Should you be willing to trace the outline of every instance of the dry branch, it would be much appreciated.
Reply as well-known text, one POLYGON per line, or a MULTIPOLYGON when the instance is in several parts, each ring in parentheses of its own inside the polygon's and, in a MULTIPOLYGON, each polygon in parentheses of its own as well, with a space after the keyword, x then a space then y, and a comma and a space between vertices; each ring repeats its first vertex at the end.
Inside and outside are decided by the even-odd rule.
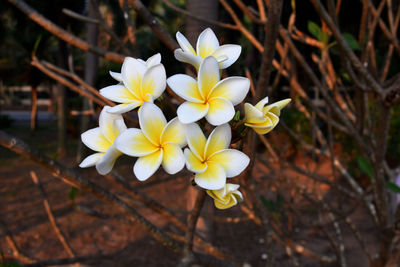
POLYGON ((182 253, 181 248, 162 231, 141 215, 118 196, 111 193, 102 187, 92 182, 73 170, 68 168, 56 161, 42 154, 35 149, 16 137, 9 135, 3 131, 0 131, 0 145, 24 157, 37 163, 50 170, 55 177, 84 190, 85 190, 97 196, 105 199, 124 209, 140 223, 144 226, 151 235, 158 241, 175 252, 182 253))
POLYGON ((67 241, 59 226, 54 217, 50 203, 49 203, 47 195, 39 179, 34 171, 31 171, 30 173, 32 180, 37 186, 43 198, 43 202, 45 209, 46 213, 53 228, 59 240, 70 257, 74 257, 76 256, 72 249, 70 245, 67 241))
POLYGON ((37 11, 21 0, 7 0, 12 4, 24 13, 32 20, 54 35, 68 43, 75 46, 84 51, 89 51, 93 53, 103 57, 109 60, 121 63, 124 61, 124 56, 113 52, 107 51, 101 48, 97 47, 91 45, 85 41, 66 31, 47 19, 37 11))
POLYGON ((27 264, 30 263, 34 262, 35 260, 21 252, 16 243, 11 233, 6 226, 2 220, 0 218, 0 226, 5 236, 5 238, 7 242, 11 248, 13 252, 13 256, 17 259, 18 259, 27 264))

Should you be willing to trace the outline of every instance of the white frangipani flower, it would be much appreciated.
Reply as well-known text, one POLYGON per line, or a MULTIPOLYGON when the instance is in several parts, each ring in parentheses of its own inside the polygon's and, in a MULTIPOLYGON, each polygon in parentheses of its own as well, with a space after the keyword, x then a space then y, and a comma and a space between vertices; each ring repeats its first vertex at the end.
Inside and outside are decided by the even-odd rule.
POLYGON ((245 103, 244 108, 245 112, 244 125, 251 128, 259 134, 266 134, 272 130, 278 124, 281 111, 285 106, 291 102, 291 99, 286 99, 267 105, 268 101, 268 97, 266 97, 260 101, 254 106, 249 103, 245 103))
POLYGON ((220 74, 217 61, 214 57, 208 57, 201 63, 197 81, 193 78, 187 75, 181 74, 174 75, 167 79, 167 83, 174 92, 181 97, 186 100, 177 110, 177 114, 180 121, 185 124, 195 122, 205 117, 209 123, 215 126, 229 122, 233 118, 235 113, 234 106, 242 102, 248 93, 250 83, 248 79, 243 77, 230 77, 220 81, 220 74))
MULTIPOLYGON (((160 53, 157 53, 149 58, 145 61, 141 59, 136 59, 148 68, 161 63, 161 57, 160 53)), ((116 80, 121 83, 123 83, 123 81, 122 74, 117 72, 109 71, 110 76, 116 80)))
POLYGON ((83 168, 95 166, 98 172, 103 175, 109 173, 113 167, 116 160, 122 153, 116 149, 114 142, 118 135, 125 131, 127 128, 121 115, 117 114, 112 114, 107 112, 112 108, 106 105, 100 113, 99 122, 99 127, 87 131, 81 134, 82 142, 91 149, 98 152, 89 156, 82 161, 79 166, 83 168))
POLYGON ((176 38, 181 48, 176 49, 174 52, 175 58, 179 61, 191 64, 198 70, 202 61, 209 56, 213 56, 218 62, 220 69, 224 69, 232 65, 238 58, 241 52, 241 46, 239 45, 228 44, 220 46, 218 40, 213 31, 209 28, 207 28, 199 35, 196 46, 196 51, 192 46, 186 38, 178 31, 176 35, 176 38))
POLYGON ((140 59, 135 59, 131 57, 126 57, 121 68, 121 73, 110 72, 110 75, 115 79, 121 83, 119 84, 106 87, 100 90, 100 94, 109 99, 120 104, 111 108, 108 112, 122 114, 142 105, 145 102, 152 102, 162 94, 166 87, 166 75, 164 66, 161 63, 161 54, 156 54, 148 59, 146 62, 140 59))
POLYGON ((214 200, 214 205, 219 209, 226 209, 231 207, 235 205, 239 202, 243 200, 243 197, 241 193, 238 189, 240 186, 237 184, 233 184, 227 183, 222 189, 216 190, 208 190, 206 191, 208 195, 212 197, 214 200))
POLYGON ((180 171, 185 166, 185 159, 182 149, 186 144, 186 127, 175 117, 168 124, 161 110, 155 104, 148 102, 144 102, 138 113, 140 128, 142 129, 132 128, 128 129, 117 138, 115 142, 116 147, 123 153, 135 157, 139 157, 134 166, 133 170, 135 175, 140 181, 144 181, 154 174, 161 165, 166 172, 170 174, 174 174, 180 171))
POLYGON ((226 178, 230 178, 238 175, 246 168, 250 160, 248 156, 242 152, 234 149, 228 149, 231 141, 231 129, 228 123, 217 127, 216 127, 210 135, 208 139, 206 139, 202 131, 198 125, 194 123, 187 125, 187 142, 190 149, 186 148, 184 152, 186 160, 186 165, 189 170, 195 173, 195 180, 196 184, 205 189, 216 190, 223 188, 226 183, 226 178))

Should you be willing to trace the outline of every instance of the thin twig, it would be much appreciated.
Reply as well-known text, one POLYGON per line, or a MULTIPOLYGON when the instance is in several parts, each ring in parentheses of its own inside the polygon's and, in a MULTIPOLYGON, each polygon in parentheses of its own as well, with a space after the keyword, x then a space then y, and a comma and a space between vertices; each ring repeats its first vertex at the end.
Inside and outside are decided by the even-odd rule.
POLYGON ((9 135, 3 131, 0 131, 0 145, 12 151, 45 167, 51 171, 55 177, 72 184, 77 187, 87 191, 99 197, 101 197, 123 208, 141 224, 145 227, 150 234, 158 241, 175 252, 182 253, 181 248, 162 231, 141 215, 118 196, 111 193, 104 188, 92 182, 73 170, 68 168, 56 161, 42 154, 35 149, 16 137, 9 135))
POLYGON ((181 13, 188 17, 195 19, 199 21, 205 22, 208 24, 210 24, 218 26, 222 28, 225 28, 234 30, 238 30, 238 27, 235 25, 230 24, 205 18, 206 17, 199 16, 193 13, 179 7, 178 7, 172 3, 168 0, 162 0, 168 7, 179 13, 181 13))
POLYGON ((11 248, 13 252, 13 256, 18 259, 27 264, 35 262, 36 261, 32 258, 26 255, 20 251, 11 233, 6 226, 2 220, 0 218, 0 226, 5 236, 5 238, 11 248))
POLYGON ((124 61, 124 56, 121 55, 114 52, 107 51, 101 48, 91 45, 85 41, 71 34, 58 26, 46 18, 37 11, 21 0, 7 0, 12 4, 24 13, 32 20, 51 33, 57 37, 72 45, 73 45, 84 51, 89 51, 93 53, 103 57, 109 60, 121 63, 124 61))
POLYGON ((50 203, 49 203, 47 195, 39 179, 34 171, 31 171, 30 173, 32 181, 36 184, 42 196, 43 200, 43 204, 48 217, 51 224, 59 240, 63 246, 65 250, 70 257, 76 257, 76 256, 66 239, 54 217, 50 203))
POLYGON ((152 15, 143 3, 139 0, 127 0, 127 3, 136 11, 138 16, 142 18, 142 19, 153 31, 156 35, 170 50, 174 50, 179 47, 178 43, 174 40, 172 36, 164 29, 152 15))

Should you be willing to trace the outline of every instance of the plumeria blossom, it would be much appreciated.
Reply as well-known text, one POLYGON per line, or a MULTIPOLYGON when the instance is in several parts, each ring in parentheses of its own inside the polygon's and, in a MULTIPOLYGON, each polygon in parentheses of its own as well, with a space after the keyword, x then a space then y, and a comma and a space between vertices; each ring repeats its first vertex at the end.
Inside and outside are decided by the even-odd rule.
POLYGON ((152 102, 162 94, 166 87, 166 74, 164 66, 161 63, 161 54, 156 54, 148 59, 146 62, 140 59, 136 59, 131 57, 126 57, 121 68, 121 73, 110 72, 110 75, 115 79, 120 82, 119 84, 106 87, 100 90, 100 94, 109 99, 120 104, 111 108, 108 112, 122 114, 142 105, 145 102, 152 102))
POLYGON ((186 126, 179 122, 178 118, 173 119, 167 123, 163 113, 155 104, 149 102, 145 102, 138 111, 139 123, 141 129, 133 128, 129 128, 118 137, 115 142, 116 147, 123 153, 135 157, 139 157, 134 166, 133 170, 135 175, 140 181, 144 181, 154 174, 161 165, 166 172, 170 174, 174 174, 183 169, 185 162, 184 155, 182 149, 186 144, 186 126))
POLYGON ((213 198, 215 207, 219 209, 226 209, 231 207, 235 205, 243 200, 243 197, 241 193, 238 189, 240 187, 238 184, 234 184, 226 183, 226 184, 222 189, 216 190, 206 190, 207 194, 213 198))
POLYGON ((186 148, 184 152, 186 160, 186 165, 189 170, 195 173, 195 180, 196 184, 205 189, 216 190, 223 188, 226 183, 226 178, 230 178, 238 175, 246 168, 250 160, 248 156, 242 152, 237 150, 228 148, 231 141, 231 129, 229 124, 224 124, 215 128, 207 140, 200 128, 195 122, 191 124, 187 125, 187 142, 190 149, 186 148))
POLYGON ((177 114, 180 121, 186 124, 195 122, 205 117, 208 122, 215 126, 229 122, 233 118, 235 113, 234 106, 242 102, 247 94, 249 89, 250 83, 248 79, 243 77, 231 77, 221 80, 217 60, 213 57, 208 57, 201 63, 197 81, 193 78, 187 75, 181 74, 174 75, 166 80, 172 90, 186 101, 178 107, 177 114))
POLYGON ((106 105, 100 113, 99 122, 99 127, 84 132, 81 136, 82 142, 91 149, 98 152, 89 156, 83 160, 79 166, 83 168, 95 166, 98 172, 103 175, 109 173, 113 167, 116 160, 122 153, 115 148, 115 139, 128 128, 125 124, 121 115, 117 114, 112 114, 107 112, 112 108, 106 105))
POLYGON ((249 127, 253 128, 258 134, 265 134, 271 131, 278 123, 281 110, 292 100, 290 99, 285 99, 271 104, 266 106, 268 102, 268 96, 259 102, 254 106, 248 103, 245 103, 245 115, 244 124, 249 127))
POLYGON ((200 66, 202 61, 209 56, 212 56, 217 59, 218 63, 220 69, 224 69, 232 65, 238 58, 241 52, 241 46, 239 45, 228 44, 220 46, 218 40, 213 31, 209 28, 207 28, 199 35, 196 46, 196 51, 192 46, 188 40, 178 31, 176 35, 176 38, 181 48, 176 49, 174 52, 175 58, 179 61, 191 64, 198 70, 200 66))

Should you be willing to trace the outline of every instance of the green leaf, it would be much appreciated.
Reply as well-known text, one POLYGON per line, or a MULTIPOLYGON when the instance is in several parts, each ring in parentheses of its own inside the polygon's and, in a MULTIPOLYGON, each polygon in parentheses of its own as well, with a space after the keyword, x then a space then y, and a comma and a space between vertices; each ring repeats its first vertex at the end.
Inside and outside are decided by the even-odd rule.
POLYGON ((372 179, 374 178, 372 165, 370 163, 366 158, 362 156, 358 156, 357 160, 358 166, 364 173, 368 175, 370 179, 372 179))
POLYGON ((311 21, 308 21, 308 30, 317 40, 322 41, 321 38, 322 40, 322 34, 320 26, 319 26, 315 23, 311 21))
POLYGON ((38 35, 40 36, 36 39, 32 53, 34 55, 35 55, 41 41, 42 37, 42 35, 38 35))
POLYGON ((71 189, 69 193, 69 199, 72 201, 74 201, 76 196, 79 192, 79 191, 80 190, 75 187, 71 187, 71 189))
POLYGON ((351 48, 356 51, 362 50, 361 49, 361 48, 359 44, 358 43, 358 42, 352 34, 348 33, 343 33, 342 35, 343 37, 351 48))
POLYGON ((390 190, 393 192, 400 194, 400 187, 396 184, 390 181, 386 181, 385 186, 390 190))
POLYGON ((270 200, 267 200, 265 197, 261 196, 260 195, 260 199, 263 204, 270 212, 274 212, 275 210, 275 208, 274 201, 270 200))
POLYGON ((240 119, 240 111, 237 111, 235 114, 233 119, 235 120, 233 121, 239 121, 240 119))

